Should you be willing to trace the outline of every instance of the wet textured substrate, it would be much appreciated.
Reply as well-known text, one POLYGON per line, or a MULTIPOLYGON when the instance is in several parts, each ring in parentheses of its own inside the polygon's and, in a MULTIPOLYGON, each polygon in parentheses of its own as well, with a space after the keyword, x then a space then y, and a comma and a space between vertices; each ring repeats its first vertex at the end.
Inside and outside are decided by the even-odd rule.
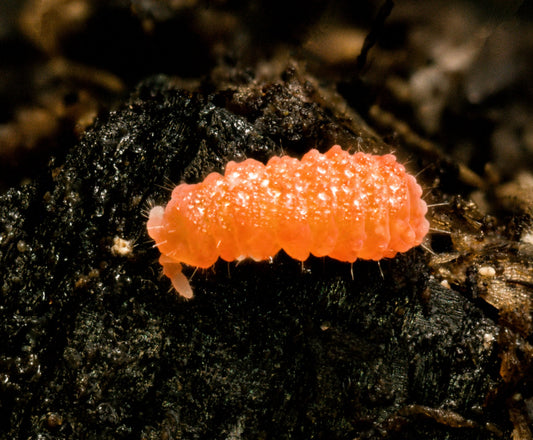
POLYGON ((427 253, 420 248, 384 262, 358 262, 352 267, 332 260, 311 258, 302 266, 281 253, 272 262, 229 264, 218 262, 212 270, 198 271, 191 280, 196 297, 187 303, 171 291, 169 281, 160 277, 157 255, 145 232, 146 212, 152 202, 165 203, 170 183, 198 181, 212 171, 222 171, 225 162, 251 157, 264 161, 284 148, 297 155, 314 146, 323 151, 336 142, 373 152, 388 149, 354 120, 343 119, 315 103, 316 88, 291 73, 275 84, 249 85, 213 93, 181 90, 163 76, 145 82, 121 109, 101 118, 62 163, 52 163, 49 173, 35 183, 11 190, 0 199, 1 331, 0 385, 2 438, 75 438, 300 439, 406 438, 490 439, 506 428, 496 405, 486 405, 486 396, 499 382, 495 323, 464 296, 431 280, 426 263, 427 253), (117 253, 113 246, 115 237, 133 241, 132 252, 117 253))

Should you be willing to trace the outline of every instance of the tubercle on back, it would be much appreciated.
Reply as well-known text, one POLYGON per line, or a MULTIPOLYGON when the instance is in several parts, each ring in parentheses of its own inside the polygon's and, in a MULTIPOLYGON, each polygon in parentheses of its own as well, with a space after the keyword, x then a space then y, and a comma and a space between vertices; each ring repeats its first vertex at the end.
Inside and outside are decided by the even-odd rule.
POLYGON ((286 156, 272 158, 266 166, 252 159, 239 163, 229 162, 224 175, 212 172, 202 183, 193 185, 181 184, 174 189, 167 207, 157 206, 150 211, 147 230, 161 252, 160 262, 164 273, 181 296, 191 298, 193 293, 188 280, 182 272, 182 263, 202 268, 210 267, 220 258, 229 261, 250 258, 259 261, 274 257, 281 248, 291 257, 301 261, 306 260, 310 254, 351 262, 358 258, 376 260, 390 257, 420 244, 430 226, 425 217, 427 207, 421 196, 422 191, 415 178, 405 172, 405 168, 396 162, 394 155, 374 156, 363 153, 349 154, 336 144, 324 155, 312 149, 300 160, 286 156), (299 219, 299 208, 291 200, 302 205, 310 213, 299 219), (351 170, 356 172, 355 177, 344 177, 351 170), (297 187, 308 185, 303 192, 297 187), (322 168, 330 171, 320 174, 322 168))

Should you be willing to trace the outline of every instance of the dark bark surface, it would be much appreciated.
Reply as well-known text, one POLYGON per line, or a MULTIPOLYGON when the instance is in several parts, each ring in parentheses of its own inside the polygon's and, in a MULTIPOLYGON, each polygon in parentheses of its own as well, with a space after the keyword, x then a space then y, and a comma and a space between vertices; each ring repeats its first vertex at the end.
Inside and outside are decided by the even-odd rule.
MULTIPOLYGON (((471 144, 459 157, 440 130, 467 114, 476 128, 486 125, 485 117, 446 95, 440 112, 424 113, 415 98, 402 102, 398 97, 406 87, 415 96, 413 83, 400 81, 398 49, 386 44, 386 36, 399 25, 416 27, 403 8, 385 29, 374 66, 356 80, 345 75, 347 64, 326 57, 321 66, 312 65, 321 55, 320 44, 306 46, 304 61, 273 54, 283 42, 300 48, 304 35, 287 29, 271 35, 271 16, 254 32, 253 23, 266 5, 260 3, 219 5, 215 12, 233 23, 229 30, 203 29, 204 5, 193 1, 185 13, 170 2, 132 2, 137 20, 149 20, 155 28, 151 33, 135 28, 131 45, 153 43, 179 21, 181 33, 204 37, 190 42, 206 62, 193 72, 161 62, 153 67, 175 75, 153 75, 141 81, 126 99, 123 90, 151 72, 133 64, 127 75, 105 56, 90 65, 90 47, 76 46, 67 20, 55 22, 57 31, 42 50, 53 58, 64 53, 97 76, 54 89, 64 99, 65 87, 77 89, 76 109, 54 114, 54 130, 34 135, 47 147, 38 154, 55 151, 46 166, 25 169, 35 173, 27 183, 13 186, 0 195, 0 438, 295 439, 470 439, 531 438, 532 284, 531 208, 528 202, 528 155, 521 160, 525 178, 505 180, 507 167, 482 173, 478 153, 471 144), (152 204, 165 204, 174 183, 199 181, 212 171, 222 172, 228 160, 261 159, 285 153, 300 156, 312 147, 324 151, 337 142, 350 151, 394 152, 423 183, 428 203, 446 203, 429 210, 433 232, 422 247, 380 263, 359 261, 352 266, 326 258, 311 258, 302 265, 281 252, 270 262, 219 263, 207 270, 186 269, 196 296, 187 302, 175 294, 160 273, 158 254, 146 233, 146 213, 152 204), (253 52, 261 35, 272 36, 263 51, 253 52), (227 51, 224 60, 218 59, 220 31, 227 51), (100 113, 84 132, 86 115, 100 113), (378 80, 384 66, 396 73, 378 80), (238 62, 228 56, 244 45, 238 62)), ((316 1, 295 29, 311 29, 326 6, 316 1)), ((106 6, 85 1, 94 9, 85 23, 108 19, 106 6)), ((110 2, 119 24, 130 23, 121 2, 110 2)), ((469 143, 488 138, 463 135, 460 127, 447 137, 469 143)), ((33 152, 28 149, 4 156, 15 163, 33 152)), ((4 125, 15 132, 25 126, 18 118, 4 125)), ((510 129, 498 124, 492 130, 507 140, 510 129)), ((498 154, 494 135, 491 155, 498 154)), ((476 96, 487 92, 479 85, 476 96)))

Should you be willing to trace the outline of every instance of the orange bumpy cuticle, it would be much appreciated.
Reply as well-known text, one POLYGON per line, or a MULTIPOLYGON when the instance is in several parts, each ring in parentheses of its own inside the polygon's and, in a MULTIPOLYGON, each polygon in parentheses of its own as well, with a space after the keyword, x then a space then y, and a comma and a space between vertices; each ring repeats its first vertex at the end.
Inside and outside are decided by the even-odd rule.
POLYGON ((239 163, 229 162, 224 176, 213 172, 201 184, 176 186, 167 208, 155 207, 150 214, 148 231, 163 255, 162 264, 173 265, 167 270, 178 292, 191 296, 190 286, 184 286, 180 263, 209 268, 219 258, 229 261, 250 257, 256 260, 263 260, 274 256, 282 248, 289 256, 303 261, 311 254, 351 262, 358 258, 377 260, 403 252, 421 243, 429 228, 425 215, 428 208, 421 198, 422 189, 393 155, 378 156, 362 153, 351 155, 336 145, 323 155, 312 149, 299 160, 287 156, 271 158, 266 166, 252 159, 239 163))

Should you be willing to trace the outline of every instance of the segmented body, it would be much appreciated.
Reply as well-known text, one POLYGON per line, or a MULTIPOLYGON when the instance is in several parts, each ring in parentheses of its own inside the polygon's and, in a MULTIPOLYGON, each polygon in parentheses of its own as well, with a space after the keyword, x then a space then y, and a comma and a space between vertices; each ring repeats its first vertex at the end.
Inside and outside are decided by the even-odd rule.
POLYGON ((312 254, 318 257, 327 256, 341 261, 352 262, 359 258, 374 260, 389 258, 420 244, 428 231, 429 224, 425 217, 427 206, 421 198, 422 190, 415 180, 391 154, 380 156, 363 153, 349 154, 336 144, 324 155, 312 149, 299 160, 288 156, 272 157, 265 166, 252 158, 239 163, 229 162, 223 175, 212 172, 202 183, 178 185, 174 190, 170 201, 166 207, 156 206, 151 211, 147 227, 162 255, 160 259, 165 274, 169 277, 180 294, 187 297, 193 296, 187 278, 181 272, 181 263, 202 268, 210 267, 220 258, 229 261, 251 258, 258 261, 273 257, 282 249, 292 258, 303 261, 312 254))

